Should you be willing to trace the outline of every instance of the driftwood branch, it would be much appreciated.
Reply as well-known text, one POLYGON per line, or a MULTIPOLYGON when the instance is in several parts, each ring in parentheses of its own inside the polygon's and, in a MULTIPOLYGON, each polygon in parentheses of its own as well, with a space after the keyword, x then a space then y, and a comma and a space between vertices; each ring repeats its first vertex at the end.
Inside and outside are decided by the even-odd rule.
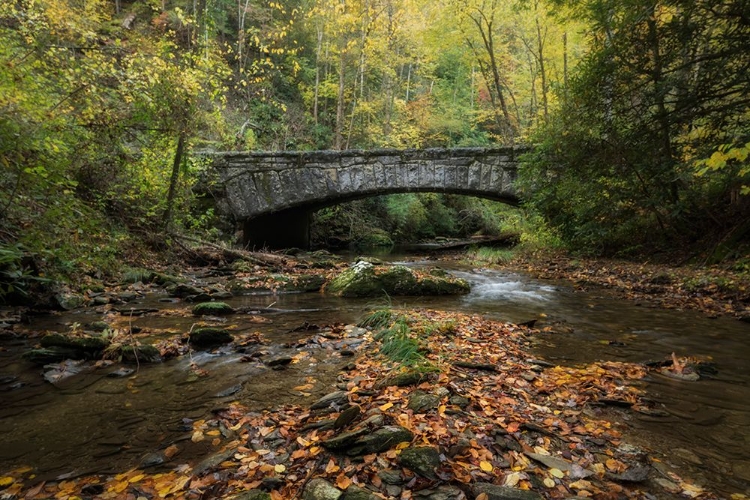
POLYGON ((177 239, 187 241, 212 248, 221 252, 224 256, 235 259, 243 259, 258 265, 267 266, 288 266, 292 264, 291 260, 282 256, 265 252, 252 252, 244 250, 232 249, 210 242, 205 241, 194 237, 170 232, 169 235, 177 239))

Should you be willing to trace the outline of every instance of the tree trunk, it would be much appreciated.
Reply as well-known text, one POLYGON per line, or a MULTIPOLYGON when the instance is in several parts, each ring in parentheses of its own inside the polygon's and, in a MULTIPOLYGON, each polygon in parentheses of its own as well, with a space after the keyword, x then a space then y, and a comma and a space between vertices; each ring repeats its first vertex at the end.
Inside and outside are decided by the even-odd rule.
POLYGON ((179 178, 180 169, 183 161, 186 136, 185 132, 181 132, 179 136, 174 158, 172 170, 166 203, 165 211, 163 217, 162 224, 165 230, 167 230, 171 224, 174 200, 177 185, 179 178))
POLYGON ((343 146, 344 111, 345 70, 345 53, 342 49, 339 62, 339 78, 337 106, 335 134, 335 149, 341 150, 343 146))

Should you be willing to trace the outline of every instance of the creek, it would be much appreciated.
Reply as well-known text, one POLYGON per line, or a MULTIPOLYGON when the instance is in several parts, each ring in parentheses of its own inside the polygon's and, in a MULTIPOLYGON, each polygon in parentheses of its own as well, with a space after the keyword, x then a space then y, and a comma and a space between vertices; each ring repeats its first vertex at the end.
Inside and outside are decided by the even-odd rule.
MULTIPOLYGON (((0 448, 0 473, 21 466, 34 467, 40 479, 122 471, 139 465, 145 456, 179 442, 182 452, 174 459, 178 463, 194 463, 217 450, 210 439, 195 443, 190 440, 193 421, 211 418, 211 411, 237 400, 255 412, 285 404, 308 404, 330 391, 342 365, 348 361, 335 350, 320 348, 309 340, 321 331, 315 325, 356 322, 366 309, 383 301, 336 298, 317 293, 240 296, 227 300, 233 307, 272 308, 274 312, 258 316, 236 315, 225 320, 240 332, 261 332, 266 342, 261 348, 266 356, 293 355, 296 362, 279 371, 227 348, 139 367, 135 376, 121 378, 106 376, 116 368, 90 370, 53 385, 43 380, 40 369, 19 358, 29 341, 4 337, 0 342, 0 427, 3 436, 0 448), (195 377, 195 366, 207 371, 207 376, 195 377)), ((679 356, 693 356, 716 363, 717 375, 694 382, 679 381, 652 372, 640 385, 659 410, 659 416, 606 407, 590 409, 599 417, 613 419, 627 442, 645 449, 681 475, 723 495, 750 492, 750 342, 750 325, 726 318, 710 319, 698 312, 657 309, 610 296, 605 292, 575 292, 565 283, 539 281, 517 273, 471 269, 454 262, 408 262, 409 266, 438 265, 472 283, 472 293, 458 297, 393 297, 393 307, 418 307, 481 314, 494 319, 516 323, 537 320, 532 356, 557 364, 574 365, 601 360, 637 362, 666 359, 673 351, 679 356)), ((165 295, 151 294, 131 305, 158 308, 162 314, 133 317, 131 323, 158 338, 189 330, 196 319, 180 312, 190 304, 165 300, 165 295)), ((100 309, 88 308, 69 313, 33 318, 28 330, 67 331, 73 322, 84 324, 105 319, 100 309)))

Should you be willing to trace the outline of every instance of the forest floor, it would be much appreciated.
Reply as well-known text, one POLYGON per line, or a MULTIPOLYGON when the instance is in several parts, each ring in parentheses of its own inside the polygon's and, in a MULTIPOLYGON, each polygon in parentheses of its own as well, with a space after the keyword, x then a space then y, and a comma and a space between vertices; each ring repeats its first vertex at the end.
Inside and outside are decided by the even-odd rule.
MULTIPOLYGON (((160 452, 174 466, 157 470, 136 468, 113 475, 94 475, 38 483, 30 467, 0 472, 0 499, 76 499, 231 498, 237 500, 347 500, 378 499, 469 500, 568 498, 719 498, 640 449, 624 441, 616 425, 602 417, 599 408, 606 407, 649 415, 655 412, 638 388, 638 381, 654 369, 670 372, 677 379, 692 372, 687 360, 675 359, 653 369, 630 363, 596 363, 574 368, 555 366, 532 357, 530 348, 535 329, 457 313, 422 310, 384 313, 382 322, 355 328, 331 325, 317 346, 341 357, 341 373, 326 396, 306 406, 284 406, 260 412, 248 411, 241 400, 193 424, 191 442, 210 440, 214 452, 198 463, 180 463, 180 444, 171 445, 160 452), (334 346, 354 334, 365 340, 352 352, 334 346)), ((517 261, 516 266, 541 278, 572 280, 577 288, 605 287, 625 297, 663 307, 700 309, 711 315, 731 315, 744 319, 750 314, 747 276, 718 269, 685 269, 607 261, 586 261, 558 257, 517 261)), ((267 256, 277 272, 330 274, 332 268, 310 269, 291 258, 267 256)), ((257 275, 259 286, 278 286, 266 267, 256 263, 247 274, 257 275)), ((303 395, 317 382, 313 379, 306 385, 293 388, 303 395)))

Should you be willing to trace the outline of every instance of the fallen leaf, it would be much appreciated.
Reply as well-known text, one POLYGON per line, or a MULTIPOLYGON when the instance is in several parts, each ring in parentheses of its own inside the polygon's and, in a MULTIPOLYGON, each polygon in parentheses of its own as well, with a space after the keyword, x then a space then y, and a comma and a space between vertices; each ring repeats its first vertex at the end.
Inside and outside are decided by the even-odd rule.
POLYGON ((480 469, 486 472, 491 472, 493 469, 493 465, 489 462, 485 461, 481 461, 480 464, 480 469))

